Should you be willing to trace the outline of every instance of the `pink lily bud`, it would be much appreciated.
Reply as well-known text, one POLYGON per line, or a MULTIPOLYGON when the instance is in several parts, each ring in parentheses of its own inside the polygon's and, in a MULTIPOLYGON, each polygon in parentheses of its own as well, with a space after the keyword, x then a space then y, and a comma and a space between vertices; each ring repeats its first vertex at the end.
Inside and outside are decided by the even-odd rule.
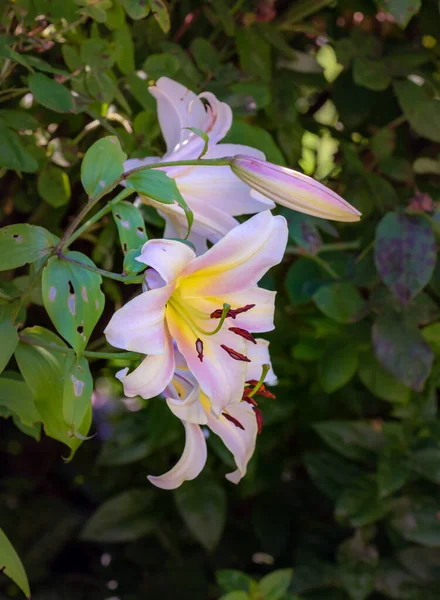
POLYGON ((273 200, 277 203, 291 209, 314 216, 327 219, 348 222, 359 221, 361 216, 360 212, 332 190, 308 176, 296 171, 253 157, 242 155, 236 155, 232 161, 231 168, 234 173, 254 190, 273 200))

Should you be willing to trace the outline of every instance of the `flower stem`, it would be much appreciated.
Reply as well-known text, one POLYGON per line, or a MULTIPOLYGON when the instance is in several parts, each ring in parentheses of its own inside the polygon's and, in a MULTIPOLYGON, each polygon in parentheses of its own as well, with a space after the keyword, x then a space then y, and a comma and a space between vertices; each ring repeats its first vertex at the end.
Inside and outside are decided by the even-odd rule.
POLYGON ((142 283, 144 279, 143 275, 128 276, 114 273, 83 263, 82 262, 68 257, 57 251, 57 255, 62 259, 86 269, 107 278, 122 282, 126 284, 131 284, 142 283))
MULTIPOLYGON (((356 250, 360 248, 360 241, 358 240, 348 242, 343 242, 331 244, 324 244, 318 249, 317 253, 321 254, 322 253, 336 251, 352 250, 356 250)), ((286 254, 295 255, 305 256, 309 256, 309 254, 304 248, 298 247, 289 246, 286 250, 286 254)))
POLYGON ((146 170, 176 166, 227 166, 231 164, 233 157, 226 157, 217 159, 200 159, 163 162, 154 163, 147 165, 143 165, 124 173, 116 179, 97 195, 90 198, 88 202, 66 230, 57 247, 57 251, 62 251, 65 246, 69 244, 71 238, 79 225, 88 213, 102 198, 113 190, 119 184, 135 173, 146 170))
MULTIPOLYGON (((87 350, 82 353, 83 357, 99 359, 122 359, 137 360, 144 355, 138 353, 130 352, 101 352, 87 351, 87 350)), ((19 334, 20 341, 24 343, 49 349, 60 353, 67 354, 73 351, 73 349, 68 347, 50 343, 41 342, 21 334, 19 334)))

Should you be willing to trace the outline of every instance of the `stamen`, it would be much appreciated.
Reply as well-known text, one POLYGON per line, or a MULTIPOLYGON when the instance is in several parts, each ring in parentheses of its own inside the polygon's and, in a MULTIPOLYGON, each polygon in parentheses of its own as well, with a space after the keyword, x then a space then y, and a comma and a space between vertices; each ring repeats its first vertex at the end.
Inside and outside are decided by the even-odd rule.
POLYGON ((197 355, 201 363, 202 361, 203 363, 203 351, 204 345, 203 347, 203 342, 199 337, 196 341, 195 345, 197 353, 199 353, 197 355))
POLYGON ((241 328, 235 327, 230 327, 229 330, 238 335, 255 344, 257 343, 254 337, 246 330, 241 328))
MULTIPOLYGON (((276 397, 273 393, 268 390, 264 384, 263 383, 256 393, 256 395, 262 396, 267 398, 276 399, 276 397)), ((258 384, 257 380, 250 380, 245 383, 248 385, 256 386, 258 384)))
POLYGON ((252 398, 250 398, 245 394, 244 393, 242 400, 250 404, 255 407, 259 406, 258 405, 256 401, 252 398))
POLYGON ((257 424, 257 428, 258 434, 261 434, 263 426, 263 418, 262 414, 260 410, 254 406, 253 408, 256 418, 257 424))
MULTIPOLYGON (((211 313, 210 318, 214 319, 221 318, 223 313, 223 310, 221 309, 217 309, 211 313)), ((230 317, 235 319, 235 315, 232 314, 233 311, 229 310, 228 309, 228 314, 227 312, 226 317, 230 317)))
MULTIPOLYGON (((255 304, 251 304, 247 305, 243 306, 245 307, 240 307, 236 309, 230 309, 227 314, 226 317, 230 317, 234 319, 235 319, 237 315, 246 312, 250 310, 256 306, 255 304)), ((212 318, 219 318, 222 316, 222 312, 220 309, 216 309, 210 316, 212 318)))
POLYGON ((223 344, 221 344, 221 348, 223 348, 229 355, 232 358, 239 361, 250 362, 251 362, 249 358, 248 358, 244 355, 234 350, 223 344))
POLYGON ((224 412, 222 414, 225 418, 231 422, 238 428, 242 430, 245 430, 244 426, 235 418, 228 414, 224 412))
POLYGON ((253 397, 264 384, 264 380, 267 374, 270 369, 270 364, 263 364, 262 367, 262 374, 259 381, 257 383, 254 388, 248 395, 251 399, 253 397))

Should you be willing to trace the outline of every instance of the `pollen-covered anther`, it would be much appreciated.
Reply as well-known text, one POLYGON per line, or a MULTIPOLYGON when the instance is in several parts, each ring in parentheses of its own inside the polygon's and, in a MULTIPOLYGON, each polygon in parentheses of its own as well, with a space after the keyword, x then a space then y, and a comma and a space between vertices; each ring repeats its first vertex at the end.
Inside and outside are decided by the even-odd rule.
POLYGON ((232 358, 239 361, 250 362, 251 362, 249 358, 233 349, 223 344, 221 344, 221 348, 225 350, 229 355, 232 358))
POLYGON ((242 430, 245 430, 244 426, 238 420, 227 413, 225 412, 222 413, 222 414, 225 418, 231 422, 238 428, 242 430))
POLYGON ((195 343, 196 351, 197 351, 197 355, 201 363, 202 361, 203 363, 203 348, 204 350, 203 341, 199 338, 198 338, 195 343))
POLYGON ((254 406, 253 405, 253 409, 256 417, 258 432, 258 434, 261 434, 263 426, 263 418, 262 414, 260 410, 254 406))
POLYGON ((257 342, 253 336, 246 330, 241 328, 235 327, 230 327, 229 330, 238 335, 255 344, 257 344, 257 342))

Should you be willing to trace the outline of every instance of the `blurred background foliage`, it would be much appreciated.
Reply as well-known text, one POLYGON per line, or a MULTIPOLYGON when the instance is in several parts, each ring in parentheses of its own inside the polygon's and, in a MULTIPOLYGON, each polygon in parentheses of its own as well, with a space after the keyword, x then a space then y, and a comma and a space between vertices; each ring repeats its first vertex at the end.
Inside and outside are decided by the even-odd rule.
MULTIPOLYGON (((211 0, 21 0, 0 3, 0 226, 27 221, 59 235, 86 200, 79 178, 79 164, 87 148, 102 135, 117 135, 129 156, 162 155, 164 148, 148 83, 165 74, 197 92, 210 90, 233 107, 235 121, 225 140, 259 147, 274 162, 296 168, 328 184, 364 213, 359 224, 338 225, 287 211, 291 241, 283 263, 267 277, 266 286, 278 290, 276 331, 269 336, 274 367, 280 379, 276 400, 263 400, 264 428, 247 476, 237 488, 224 480, 232 458, 216 436, 209 436, 209 463, 202 476, 172 493, 149 486, 145 474, 165 472, 181 453, 184 430, 160 400, 125 399, 113 373, 125 362, 96 360, 90 364, 95 378, 93 438, 83 444, 70 464, 63 463, 64 447, 22 423, 4 393, 0 401, 0 523, 25 564, 35 600, 126 600, 170 598, 244 600, 322 600, 439 599, 440 576, 440 424, 436 391, 440 380, 440 266, 435 265, 440 230, 440 37, 440 14, 437 0, 211 0)), ((123 258, 114 221, 108 217, 75 243, 103 269, 121 271, 123 258)), ((134 290, 105 279, 106 306, 91 343, 98 349, 107 320, 134 290)), ((27 268, 1 273, 0 302, 27 286, 27 268)), ((51 327, 37 289, 27 310, 27 323, 51 327)), ((142 212, 151 237, 161 236, 162 220, 151 208, 142 212)), ((1 599, 18 597, 19 589, 5 577, 0 581, 1 599)))

